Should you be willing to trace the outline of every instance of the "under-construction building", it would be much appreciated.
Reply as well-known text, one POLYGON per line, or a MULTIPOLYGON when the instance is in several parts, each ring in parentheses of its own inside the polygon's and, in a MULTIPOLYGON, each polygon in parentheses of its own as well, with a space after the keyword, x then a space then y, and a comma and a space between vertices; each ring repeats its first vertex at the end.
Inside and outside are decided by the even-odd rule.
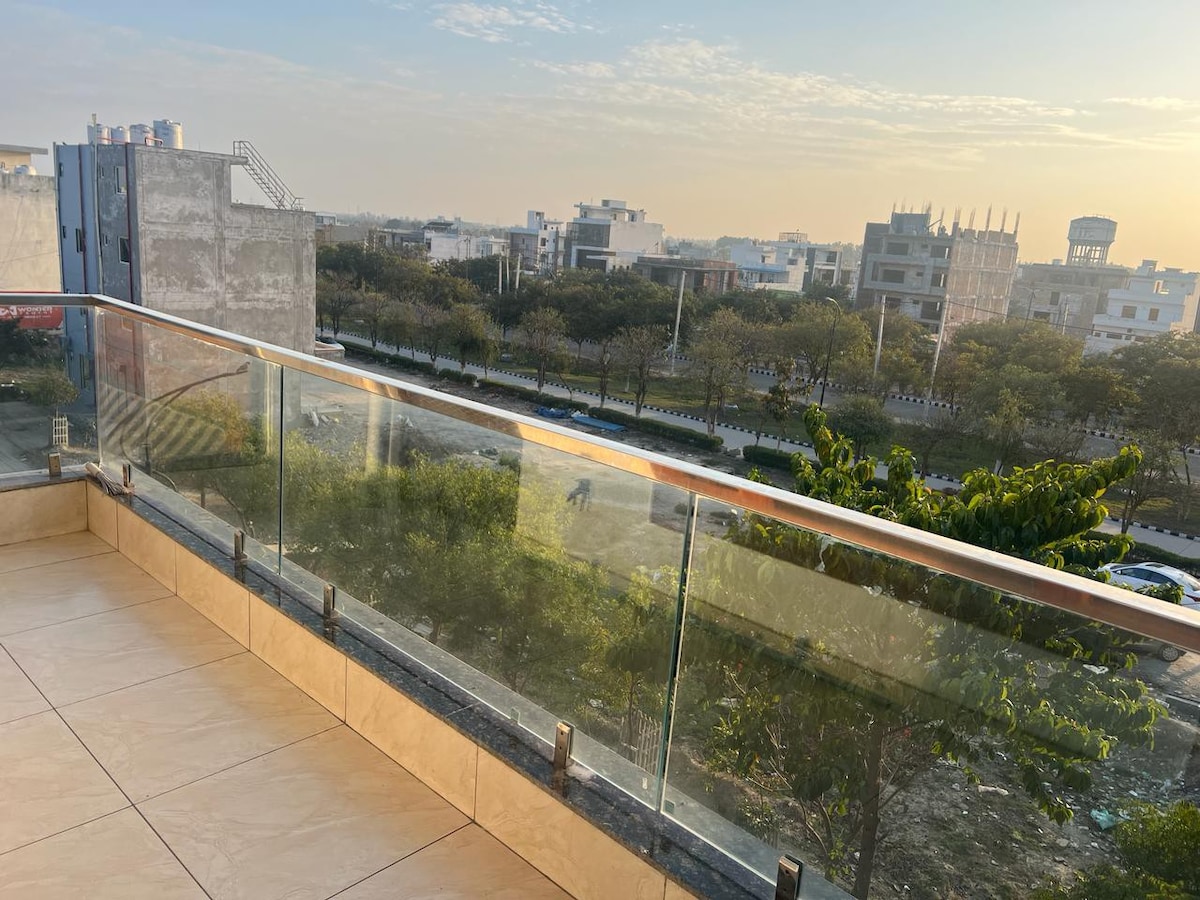
POLYGON ((1095 316, 1106 314, 1110 292, 1128 287, 1131 273, 1128 268, 1108 263, 1109 251, 1116 237, 1117 224, 1113 219, 1097 216, 1075 218, 1069 223, 1067 259, 1043 263, 1025 263, 1021 265, 1013 287, 1009 311, 1012 318, 1046 322, 1064 333, 1085 339, 1091 335, 1095 316))
POLYGON ((916 320, 933 333, 948 332, 963 324, 1006 316, 1017 263, 1019 215, 1011 231, 1006 230, 1006 213, 994 230, 989 209, 983 229, 974 227, 974 212, 965 228, 960 223, 958 213, 949 227, 944 224, 944 216, 933 222, 930 207, 918 212, 893 212, 887 223, 867 223, 855 307, 867 309, 884 302, 889 311, 898 311, 916 320))

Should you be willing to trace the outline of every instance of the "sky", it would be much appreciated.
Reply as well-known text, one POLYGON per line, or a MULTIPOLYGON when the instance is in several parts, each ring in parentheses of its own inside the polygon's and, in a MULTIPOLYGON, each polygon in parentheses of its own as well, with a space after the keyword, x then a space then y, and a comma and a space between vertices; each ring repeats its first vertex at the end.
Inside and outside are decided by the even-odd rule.
MULTIPOLYGON (((935 215, 1006 216, 1010 229, 1019 211, 1021 258, 1037 262, 1065 256, 1068 221, 1078 215, 1104 214, 1119 221, 1113 260, 1199 269, 1200 151, 1200 2, 1050 0, 880 2, 575 0, 262 2, 207 0, 203 3, 55 0, 34 4, 0 1, 0 142, 38 145, 83 141, 92 112, 109 125, 170 118, 183 122, 186 147, 229 152, 234 139, 251 140, 310 210, 421 216, 443 215, 502 225, 523 223, 527 208, 570 219, 578 202, 622 198, 679 237, 774 236, 780 231, 806 231, 813 240, 861 242, 865 222, 885 220, 894 206, 932 206, 935 215)), ((239 185, 238 199, 259 201, 239 185)))

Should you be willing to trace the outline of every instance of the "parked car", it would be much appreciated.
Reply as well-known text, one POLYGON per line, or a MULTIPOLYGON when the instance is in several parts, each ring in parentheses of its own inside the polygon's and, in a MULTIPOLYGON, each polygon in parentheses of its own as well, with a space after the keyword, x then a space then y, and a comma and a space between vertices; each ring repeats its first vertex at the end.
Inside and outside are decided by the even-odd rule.
MULTIPOLYGON (((1137 591, 1144 589, 1174 585, 1182 590, 1181 606, 1200 610, 1200 580, 1182 570, 1156 562, 1128 564, 1110 564, 1100 567, 1100 571, 1109 572, 1111 584, 1137 591)), ((1177 659, 1184 653, 1182 649, 1169 644, 1158 643, 1153 646, 1158 657, 1169 662, 1177 659)))

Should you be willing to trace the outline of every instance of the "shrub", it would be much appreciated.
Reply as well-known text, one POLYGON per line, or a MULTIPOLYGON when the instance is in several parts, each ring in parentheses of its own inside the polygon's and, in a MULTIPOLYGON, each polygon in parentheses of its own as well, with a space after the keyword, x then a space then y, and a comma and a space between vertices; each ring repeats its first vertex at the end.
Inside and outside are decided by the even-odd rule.
POLYGON ((608 408, 592 407, 587 410, 589 415, 595 418, 623 425, 638 431, 670 439, 711 451, 719 449, 724 442, 720 436, 711 436, 684 426, 680 426, 654 419, 642 418, 608 408))
POLYGON ((475 386, 478 377, 473 373, 463 372, 457 369, 447 368, 441 368, 437 374, 441 378, 464 384, 468 386, 475 386))
POLYGON ((742 457, 748 462, 758 465, 790 472, 793 452, 784 451, 766 447, 749 445, 742 448, 742 457))
POLYGON ((484 379, 477 382, 479 386, 526 400, 537 405, 556 408, 570 409, 582 412, 586 412, 588 408, 586 403, 540 393, 536 389, 484 379))

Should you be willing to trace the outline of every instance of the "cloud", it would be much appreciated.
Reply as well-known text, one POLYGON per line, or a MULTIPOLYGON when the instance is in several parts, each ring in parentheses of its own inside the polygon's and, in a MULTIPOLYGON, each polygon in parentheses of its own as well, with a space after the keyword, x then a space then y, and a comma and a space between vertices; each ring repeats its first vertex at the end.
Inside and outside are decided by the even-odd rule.
POLYGON ((535 68, 563 76, 574 76, 592 79, 610 79, 616 77, 616 69, 608 63, 598 62, 556 63, 539 60, 534 60, 530 64, 535 68))
POLYGON ((1192 100, 1174 97, 1156 96, 1154 97, 1117 97, 1105 99, 1103 103, 1121 105, 1155 111, 1187 111, 1200 109, 1200 100, 1192 100))
POLYGON ((432 23, 434 27, 449 31, 460 36, 479 39, 489 43, 507 42, 513 39, 513 32, 524 29, 561 34, 573 33, 580 27, 552 4, 544 2, 531 3, 516 0, 510 5, 498 5, 469 2, 445 3, 434 7, 435 17, 432 23))

